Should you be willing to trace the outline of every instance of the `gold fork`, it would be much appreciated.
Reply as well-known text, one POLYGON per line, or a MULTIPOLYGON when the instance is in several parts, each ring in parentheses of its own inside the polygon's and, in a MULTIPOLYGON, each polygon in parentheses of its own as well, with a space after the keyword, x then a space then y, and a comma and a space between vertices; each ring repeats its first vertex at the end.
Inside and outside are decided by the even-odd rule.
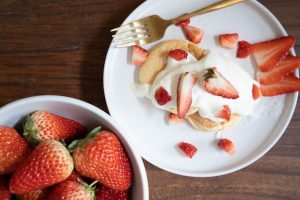
POLYGON ((117 31, 117 33, 112 36, 114 39, 115 47, 126 47, 136 45, 142 45, 148 43, 154 42, 160 39, 164 36, 165 31, 169 25, 174 24, 180 21, 200 15, 206 13, 210 12, 239 3, 246 0, 223 0, 203 8, 197 10, 191 13, 187 13, 176 18, 168 20, 163 19, 157 15, 152 15, 132 22, 121 26, 117 28, 112 29, 111 32, 117 31))

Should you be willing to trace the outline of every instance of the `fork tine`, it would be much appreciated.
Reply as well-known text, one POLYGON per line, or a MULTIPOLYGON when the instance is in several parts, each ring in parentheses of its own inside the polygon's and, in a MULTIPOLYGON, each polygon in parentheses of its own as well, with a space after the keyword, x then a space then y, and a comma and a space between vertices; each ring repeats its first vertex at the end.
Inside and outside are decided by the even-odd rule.
POLYGON ((131 29, 143 27, 145 25, 141 22, 143 22, 141 18, 140 20, 137 20, 124 25, 122 25, 119 27, 112 29, 111 32, 118 31, 116 32, 121 31, 131 28, 131 29))
POLYGON ((130 31, 117 32, 116 34, 112 35, 112 37, 117 38, 117 37, 121 37, 122 39, 122 35, 124 37, 129 36, 135 34, 143 33, 147 31, 146 29, 136 28, 137 29, 128 30, 130 31))
POLYGON ((129 42, 127 41, 134 40, 140 38, 142 39, 148 37, 148 36, 145 32, 143 33, 139 33, 132 35, 131 35, 127 37, 118 38, 114 38, 114 42, 116 43, 121 42, 125 43, 123 42, 129 42))
POLYGON ((133 24, 131 23, 127 23, 129 24, 121 25, 122 26, 109 30, 112 32, 116 31, 120 31, 131 27, 133 24))
POLYGON ((147 39, 151 36, 147 35, 146 37, 139 37, 134 40, 128 40, 127 43, 125 42, 118 44, 117 43, 115 47, 117 48, 126 47, 127 47, 135 45, 142 45, 148 43, 148 40, 147 39))

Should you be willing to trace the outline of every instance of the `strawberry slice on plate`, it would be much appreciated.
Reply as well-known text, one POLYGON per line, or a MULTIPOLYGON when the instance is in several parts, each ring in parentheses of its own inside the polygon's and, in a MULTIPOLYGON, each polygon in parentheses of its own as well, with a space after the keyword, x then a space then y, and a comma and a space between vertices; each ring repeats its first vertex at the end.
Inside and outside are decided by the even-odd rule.
POLYGON ((189 110, 191 106, 192 100, 192 89, 195 84, 197 80, 197 79, 196 75, 190 72, 182 73, 179 79, 177 90, 177 109, 178 117, 181 119, 183 119, 189 110))
POLYGON ((233 87, 229 81, 218 72, 216 67, 213 67, 208 69, 206 74, 204 74, 205 81, 204 82, 204 87, 206 90, 208 92, 214 95, 223 97, 224 98, 233 99, 237 99, 239 96, 238 91, 233 87))
POLYGON ((229 121, 231 116, 231 110, 229 106, 228 105, 224 105, 220 111, 216 114, 216 117, 224 119, 227 121, 229 121))
POLYGON ((190 19, 187 19, 180 21, 175 24, 177 26, 182 27, 188 25, 190 23, 190 19))
POLYGON ((226 138, 222 139, 220 139, 218 143, 218 147, 228 153, 231 154, 235 153, 235 149, 234 145, 232 141, 226 138))
POLYGON ((187 58, 188 54, 187 52, 181 49, 177 49, 170 51, 168 54, 169 56, 178 61, 182 60, 187 58))
POLYGON ((295 37, 291 36, 285 36, 283 37, 277 38, 275 39, 257 43, 255 44, 250 44, 244 41, 243 41, 239 43, 239 47, 237 53, 237 57, 246 57, 252 53, 254 57, 260 71, 264 72, 272 70, 275 66, 284 56, 288 54, 289 49, 295 44, 295 37))
POLYGON ((157 89, 155 93, 155 98, 158 104, 160 105, 164 105, 171 101, 172 99, 172 98, 166 90, 162 87, 161 87, 157 89))
POLYGON ((219 41, 221 45, 222 46, 226 48, 232 49, 235 48, 235 47, 237 43, 238 37, 238 33, 231 33, 229 34, 223 34, 219 35, 219 41))
POLYGON ((178 146, 189 158, 191 158, 196 154, 197 150, 197 148, 193 145, 189 143, 185 142, 181 142, 178 146))
POLYGON ((289 74, 285 76, 280 80, 279 81, 272 84, 265 85, 261 85, 261 90, 262 96, 272 96, 284 94, 289 93, 296 92, 300 90, 300 79, 296 77, 296 76, 292 74, 289 74))
POLYGON ((284 58, 275 66, 273 70, 266 72, 257 71, 257 79, 261 84, 265 84, 265 85, 274 83, 279 81, 281 78, 297 69, 300 65, 300 58, 298 57, 293 56, 289 54, 284 58))
POLYGON ((141 65, 144 63, 149 53, 147 50, 137 45, 135 45, 134 47, 133 45, 132 60, 132 64, 140 66, 141 65))
POLYGON ((203 37, 204 33, 204 31, 195 27, 187 25, 186 25, 182 27, 182 29, 187 39, 192 42, 197 44, 200 43, 203 37))
POLYGON ((253 83, 252 91, 252 95, 254 100, 255 100, 259 99, 262 95, 260 87, 254 84, 253 83))

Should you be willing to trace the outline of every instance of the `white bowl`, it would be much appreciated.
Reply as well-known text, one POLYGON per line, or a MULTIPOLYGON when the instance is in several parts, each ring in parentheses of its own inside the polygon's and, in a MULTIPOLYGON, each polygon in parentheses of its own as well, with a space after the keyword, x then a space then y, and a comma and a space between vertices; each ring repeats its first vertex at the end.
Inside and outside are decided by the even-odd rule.
POLYGON ((21 99, 4 106, 0 109, 0 125, 4 125, 18 128, 22 126, 25 116, 38 110, 45 110, 69 118, 76 120, 84 125, 90 130, 100 125, 114 132, 119 138, 129 157, 133 170, 133 184, 131 188, 131 198, 135 200, 146 200, 149 198, 148 183, 145 168, 140 155, 137 151, 137 148, 133 145, 132 141, 120 126, 107 114, 98 108, 92 105, 82 101, 68 97, 47 95, 48 96, 38 96, 21 99))

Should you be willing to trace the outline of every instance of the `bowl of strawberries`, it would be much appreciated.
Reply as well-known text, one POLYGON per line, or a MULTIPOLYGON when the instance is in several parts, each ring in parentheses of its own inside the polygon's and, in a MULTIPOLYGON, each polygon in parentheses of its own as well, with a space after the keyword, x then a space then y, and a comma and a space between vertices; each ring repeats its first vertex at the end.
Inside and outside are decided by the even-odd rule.
POLYGON ((23 199, 38 200, 42 199, 49 200, 57 200, 64 199, 68 200, 79 199, 89 200, 112 199, 148 199, 148 184, 145 169, 141 158, 131 141, 120 127, 109 115, 92 105, 72 98, 60 96, 36 96, 15 101, 5 106, 0 109, 0 134, 0 199, 23 199))

